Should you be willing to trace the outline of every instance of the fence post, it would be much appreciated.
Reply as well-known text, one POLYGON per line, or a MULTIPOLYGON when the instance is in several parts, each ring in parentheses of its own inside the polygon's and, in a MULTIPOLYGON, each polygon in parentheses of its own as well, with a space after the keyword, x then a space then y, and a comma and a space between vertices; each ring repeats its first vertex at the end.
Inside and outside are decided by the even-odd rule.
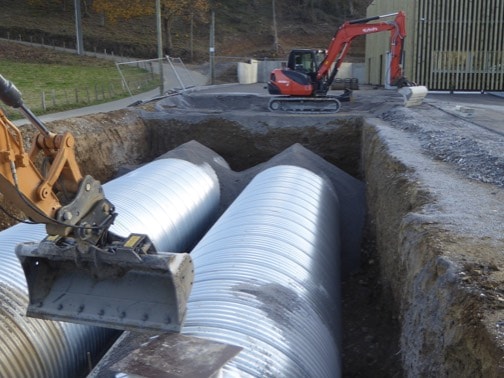
POLYGON ((45 92, 46 91, 42 90, 41 95, 41 103, 43 111, 46 111, 46 105, 45 96, 45 92))

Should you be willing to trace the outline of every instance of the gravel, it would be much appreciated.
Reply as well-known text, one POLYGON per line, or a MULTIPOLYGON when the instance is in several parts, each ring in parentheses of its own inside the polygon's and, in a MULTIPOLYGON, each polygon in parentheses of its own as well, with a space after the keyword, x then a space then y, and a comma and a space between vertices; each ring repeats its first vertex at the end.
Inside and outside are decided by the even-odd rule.
MULTIPOLYGON (((498 130, 490 130, 484 126, 477 124, 478 120, 466 120, 445 112, 442 108, 431 103, 426 103, 417 108, 411 109, 396 107, 378 116, 394 127, 415 135, 418 139, 424 152, 436 160, 448 163, 454 166, 457 172, 472 180, 504 187, 504 140, 498 130)), ((504 100, 502 108, 504 109, 504 100)))

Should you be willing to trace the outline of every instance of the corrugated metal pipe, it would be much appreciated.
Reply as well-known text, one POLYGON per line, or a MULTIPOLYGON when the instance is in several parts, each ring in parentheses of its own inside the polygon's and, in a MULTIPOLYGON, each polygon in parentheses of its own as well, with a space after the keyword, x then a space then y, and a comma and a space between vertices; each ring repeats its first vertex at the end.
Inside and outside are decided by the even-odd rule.
MULTIPOLYGON (((0 232, 0 377, 76 377, 84 374, 90 361, 95 364, 100 350, 118 335, 117 331, 68 323, 39 320, 25 317, 28 295, 24 274, 14 252, 15 246, 21 242, 41 240, 45 235, 45 227, 20 224, 0 232)), ((210 166, 196 165, 179 159, 160 159, 144 166, 104 185, 106 195, 116 207, 119 216, 111 230, 120 235, 126 236, 131 232, 147 233, 159 251, 188 251, 207 229, 215 216, 219 202, 219 182, 210 166)))
POLYGON ((340 242, 339 238, 338 199, 330 183, 307 169, 288 165, 280 165, 261 172, 250 183, 191 252, 195 268, 195 281, 189 301, 186 322, 182 330, 184 334, 240 346, 245 348, 224 366, 223 373, 260 377, 338 377, 341 371, 340 352, 341 339, 340 310, 340 242))

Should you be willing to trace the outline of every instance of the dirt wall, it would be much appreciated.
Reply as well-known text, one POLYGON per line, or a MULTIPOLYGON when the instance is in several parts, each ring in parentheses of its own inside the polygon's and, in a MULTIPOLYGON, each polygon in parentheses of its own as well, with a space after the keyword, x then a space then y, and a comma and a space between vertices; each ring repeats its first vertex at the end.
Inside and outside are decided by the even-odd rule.
POLYGON ((401 326, 401 351, 404 368, 408 376, 448 376, 499 377, 504 375, 504 335, 501 328, 504 311, 502 294, 503 244, 501 236, 493 235, 491 224, 497 220, 494 215, 501 207, 502 193, 496 192, 494 187, 466 180, 452 171, 449 166, 434 161, 423 154, 418 139, 411 135, 394 130, 387 124, 376 119, 367 119, 363 128, 362 161, 367 188, 367 200, 370 217, 370 226, 375 236, 382 283, 386 296, 399 315, 401 326), (487 220, 481 220, 486 214, 487 220))
POLYGON ((236 114, 230 113, 214 115, 150 113, 143 112, 142 116, 150 135, 149 144, 154 154, 161 154, 191 140, 196 140, 220 154, 229 164, 232 169, 239 171, 263 162, 271 158, 278 153, 296 143, 300 144, 354 176, 359 176, 360 128, 362 117, 322 117, 318 119, 309 116, 285 117, 256 114, 236 114))

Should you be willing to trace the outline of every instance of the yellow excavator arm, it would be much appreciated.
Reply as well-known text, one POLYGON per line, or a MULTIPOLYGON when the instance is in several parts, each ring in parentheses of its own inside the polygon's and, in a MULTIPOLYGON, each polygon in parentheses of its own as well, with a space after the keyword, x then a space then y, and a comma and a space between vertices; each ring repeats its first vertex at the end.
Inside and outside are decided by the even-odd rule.
POLYGON ((0 192, 30 219, 35 222, 47 224, 47 234, 55 236, 75 236, 82 232, 82 228, 90 228, 98 235, 106 231, 115 217, 113 206, 105 200, 100 183, 89 176, 83 177, 76 160, 74 149, 75 141, 71 133, 56 134, 49 131, 29 110, 22 102, 21 94, 13 84, 0 76, 0 99, 6 104, 22 110, 37 128, 38 132, 28 153, 25 149, 21 132, 5 115, 0 108, 0 124, 2 136, 0 138, 0 192), (89 219, 83 225, 83 220, 88 217, 91 210, 96 206, 100 206, 101 212, 93 212, 93 219, 89 219), (45 168, 43 173, 36 165, 37 158, 45 168))
POLYGON ((92 229, 97 235, 104 233, 115 217, 112 206, 104 197, 100 183, 89 176, 83 177, 75 158, 73 137, 68 131, 62 134, 46 133, 38 132, 29 152, 24 149, 22 135, 18 128, 8 120, 0 108, 0 125, 2 136, 0 140, 0 192, 32 221, 46 224, 48 235, 69 236, 81 232, 87 227, 89 233, 92 229), (93 213, 93 219, 88 219, 87 225, 82 225, 83 219, 89 216, 90 211, 98 205, 102 211, 93 213), (42 161, 42 165, 46 167, 46 172, 41 172, 36 165, 37 158, 42 161), (94 224, 103 226, 101 228, 89 226, 94 224))
POLYGON ((121 329, 148 330, 179 332, 184 318, 186 304, 193 280, 193 268, 191 259, 187 253, 158 252, 147 235, 135 234, 123 237, 111 233, 109 229, 117 215, 114 206, 106 199, 100 182, 88 175, 83 176, 77 163, 74 148, 75 141, 70 132, 59 134, 52 133, 23 103, 19 90, 9 81, 0 75, 0 99, 7 105, 20 110, 38 130, 29 151, 24 150, 22 132, 0 111, 0 192, 33 222, 45 224, 48 236, 39 243, 23 243, 15 248, 26 277, 29 294, 28 315, 45 319, 60 320, 121 329), (131 290, 132 285, 139 287, 158 287, 158 297, 149 302, 131 290))

